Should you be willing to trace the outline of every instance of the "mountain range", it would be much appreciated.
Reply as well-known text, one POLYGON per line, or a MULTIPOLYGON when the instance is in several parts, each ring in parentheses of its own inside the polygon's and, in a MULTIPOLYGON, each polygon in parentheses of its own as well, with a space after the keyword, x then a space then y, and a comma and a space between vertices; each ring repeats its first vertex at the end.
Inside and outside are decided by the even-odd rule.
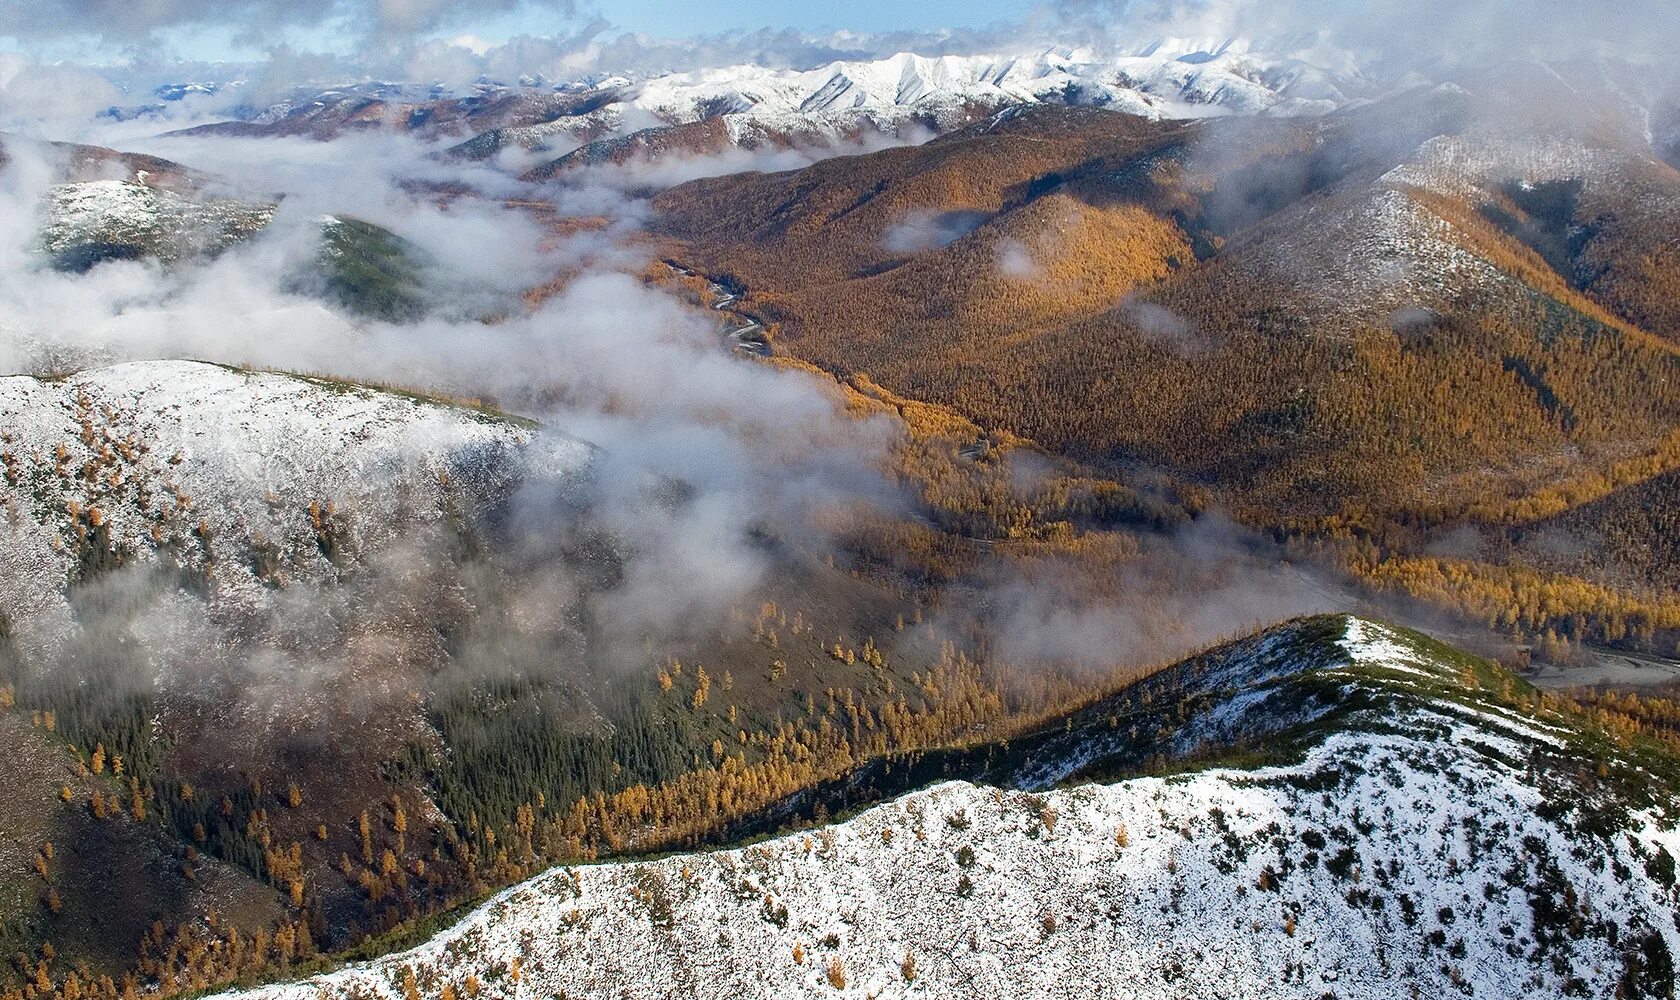
POLYGON ((185 83, 102 119, 109 146, 0 135, 0 196, 18 209, 0 230, 0 336, 18 371, 0 377, 0 786, 0 1000, 132 1000, 190 993, 269 1000, 610 996, 1672 996, 1680 932, 1680 548, 1680 110, 1660 68, 1621 57, 1384 72, 1313 39, 1158 41, 1116 52, 1074 47, 498 84, 363 83, 242 107, 246 84, 185 83))
POLYGON ((1008 106, 1043 103, 1094 105, 1151 117, 1240 113, 1298 114, 1328 111, 1377 88, 1343 65, 1328 70, 1296 56, 1268 56, 1233 38, 1211 43, 1165 38, 1125 56, 1103 56, 1089 50, 1062 48, 1008 55, 923 57, 908 52, 873 61, 840 62, 805 70, 777 70, 745 65, 638 78, 606 77, 545 90, 484 84, 468 97, 440 97, 377 84, 297 96, 267 107, 241 109, 236 120, 193 127, 188 134, 255 136, 301 135, 323 140, 365 129, 410 132, 430 140, 467 137, 452 153, 481 159, 517 148, 551 174, 561 153, 581 152, 584 160, 597 160, 621 144, 677 143, 688 153, 708 152, 735 145, 751 148, 833 145, 865 135, 902 138, 944 131, 1008 106), (704 130, 706 122, 722 123, 721 133, 704 130))

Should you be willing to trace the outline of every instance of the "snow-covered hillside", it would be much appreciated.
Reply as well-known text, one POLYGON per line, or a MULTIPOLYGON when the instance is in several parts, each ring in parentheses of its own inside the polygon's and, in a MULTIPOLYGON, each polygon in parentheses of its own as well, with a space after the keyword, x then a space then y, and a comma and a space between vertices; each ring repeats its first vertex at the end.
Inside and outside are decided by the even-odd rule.
MULTIPOLYGON (((1478 130, 1427 138, 1392 168, 1367 181, 1364 177, 1299 201, 1237 236, 1224 253, 1232 266, 1267 288, 1290 288, 1302 309, 1328 313, 1360 312, 1378 320, 1404 308, 1446 308, 1471 296, 1528 295, 1524 277, 1513 273, 1510 258, 1524 244, 1545 250, 1537 236, 1553 225, 1564 235, 1548 263, 1572 282, 1588 285, 1598 271, 1569 259, 1564 247, 1579 255, 1592 239, 1624 233, 1670 233, 1680 219, 1680 188, 1670 170, 1639 150, 1556 136, 1511 138, 1478 130), (1619 230, 1578 222, 1594 214, 1618 218, 1619 230), (1543 209, 1566 216, 1540 218, 1543 209)), ((1599 258, 1661 258, 1659 242, 1596 251, 1599 258)))
POLYGON ((257 606, 285 581, 331 578, 357 550, 372 551, 445 515, 446 499, 489 501, 524 475, 564 475, 581 470, 592 460, 589 446, 498 415, 333 381, 240 370, 196 362, 158 361, 117 365, 52 380, 15 376, 0 379, 0 504, 5 512, 0 559, 0 600, 14 634, 27 630, 37 644, 72 626, 66 586, 124 563, 171 565, 206 577, 217 606, 257 606))
POLYGON ((51 188, 42 207, 41 247, 71 270, 96 263, 99 253, 153 256, 168 262, 219 252, 261 230, 274 216, 275 205, 224 198, 191 198, 135 180, 111 179, 62 184, 51 188), (82 249, 87 256, 75 256, 82 249))
POLYGON ((834 826, 728 851, 555 870, 503 893, 422 947, 302 982, 246 993, 267 1000, 435 996, 476 997, 1304 997, 1670 995, 1680 934, 1674 858, 1680 853, 1670 758, 1661 781, 1625 748, 1605 760, 1595 734, 1547 711, 1509 675, 1409 633, 1353 617, 1308 619, 1189 662, 1128 697, 1150 709, 1178 750, 1222 748, 1224 766, 1035 792, 950 782, 904 796, 834 826), (1264 765, 1242 764, 1246 737, 1265 747, 1264 765))

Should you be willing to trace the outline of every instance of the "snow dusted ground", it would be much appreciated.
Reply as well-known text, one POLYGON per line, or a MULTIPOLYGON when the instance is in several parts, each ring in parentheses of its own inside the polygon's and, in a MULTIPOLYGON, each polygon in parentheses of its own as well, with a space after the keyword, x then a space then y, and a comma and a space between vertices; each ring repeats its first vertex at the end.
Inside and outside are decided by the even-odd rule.
POLYGON ((1354 309, 1381 317, 1403 307, 1445 302, 1474 291, 1492 288, 1510 280, 1487 259, 1465 248, 1468 238, 1401 188, 1380 183, 1368 188, 1339 193, 1328 199, 1304 199, 1240 238, 1252 252, 1234 259, 1258 281, 1294 292, 1301 308, 1313 311, 1354 309))
POLYGON ((128 246, 166 261, 219 252, 262 229, 274 216, 275 205, 218 198, 194 200, 169 191, 128 180, 98 180, 58 185, 50 190, 43 206, 43 225, 39 242, 47 253, 60 254, 82 244, 98 243, 128 246))
POLYGON ((1600 148, 1559 137, 1540 135, 1519 141, 1493 136, 1438 136, 1423 144, 1411 160, 1389 172, 1383 180, 1393 185, 1407 185, 1466 198, 1489 198, 1494 184, 1516 178, 1534 182, 1576 178, 1598 180, 1612 179, 1631 166, 1650 160, 1628 150, 1600 148))
POLYGON ((219 603, 255 606, 289 580, 330 579, 356 551, 376 549, 445 516, 446 499, 489 499, 529 473, 560 476, 583 469, 592 459, 589 446, 501 416, 326 380, 244 371, 196 362, 152 360, 92 370, 51 381, 22 376, 0 377, 0 602, 13 628, 40 629, 42 642, 71 625, 66 585, 113 562, 154 562, 205 573, 219 603))
POLYGON ((1537 776, 1535 761, 1564 750, 1572 731, 1554 720, 1540 724, 1461 687, 1449 697, 1431 695, 1463 668, 1396 629, 1346 618, 1339 638, 1290 627, 1236 649, 1213 666, 1209 684, 1226 685, 1247 667, 1259 686, 1316 683, 1387 696, 1341 720, 1294 764, 1247 770, 1220 769, 1031 793, 953 782, 912 793, 837 825, 736 850, 555 870, 504 892, 422 947, 306 981, 242 994, 272 1000, 421 996, 556 997, 1186 997, 1613 996, 1624 981, 1652 993, 1664 989, 1662 959, 1680 949, 1673 857, 1680 853, 1672 800, 1609 823, 1537 776))

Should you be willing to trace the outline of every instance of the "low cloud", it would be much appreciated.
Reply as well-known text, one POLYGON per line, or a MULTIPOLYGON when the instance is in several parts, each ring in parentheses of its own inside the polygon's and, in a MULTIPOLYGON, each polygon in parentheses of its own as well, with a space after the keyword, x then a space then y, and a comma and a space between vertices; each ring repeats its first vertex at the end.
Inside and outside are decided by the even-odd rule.
MULTIPOLYGON (((275 698, 302 714, 327 691, 359 690, 370 657, 420 670, 440 662, 435 648, 370 649, 364 637, 432 634, 425 611, 463 600, 485 628, 456 651, 458 669, 622 669, 647 666, 650 651, 700 636, 767 579, 766 536, 822 552, 824 511, 860 504, 891 508, 902 500, 879 472, 896 428, 847 416, 834 385, 731 355, 713 313, 692 309, 635 276, 646 255, 630 251, 644 203, 620 189, 647 183, 550 189, 560 202, 585 198, 603 226, 558 233, 508 198, 530 190, 486 165, 445 163, 425 155, 435 149, 397 135, 366 135, 323 144, 306 140, 151 139, 143 147, 212 171, 216 196, 281 199, 266 230, 212 260, 165 266, 151 260, 117 260, 76 275, 52 270, 36 245, 41 206, 64 164, 44 147, 13 141, 0 189, 0 369, 41 373, 135 359, 183 357, 410 385, 488 399, 601 449, 586 481, 532 479, 479 527, 495 544, 480 563, 458 566, 445 538, 419 533, 374 552, 353 587, 301 581, 277 595, 257 624, 148 594, 150 570, 134 568, 103 583, 150 610, 103 623, 164 664, 209 627, 212 648, 243 651, 213 669, 235 673, 250 715, 277 711, 275 698), (431 281, 473 290, 484 299, 409 322, 370 321, 299 293, 284 279, 319 254, 321 217, 362 218, 388 228, 423 254, 431 281), (559 278, 559 292, 533 305, 520 293, 559 278), (492 304, 500 314, 491 322, 476 316, 492 304)), ((76 657, 105 639, 86 634, 52 655, 76 657)), ((284 488, 256 477, 248 489, 284 488)))
POLYGON ((1566 0, 1526 0, 1520 4, 1491 0, 1406 0, 1378 5, 1344 3, 1339 0, 1291 0, 1285 4, 1254 0, 1054 0, 1055 19, 1065 27, 1079 26, 1103 39, 1203 38, 1215 46, 1226 40, 1244 40, 1272 50, 1292 50, 1333 60, 1329 46, 1349 51, 1395 77, 1409 71, 1467 66, 1492 60, 1569 59, 1602 56, 1657 58, 1669 53, 1680 34, 1680 9, 1662 0, 1640 0, 1612 5, 1583 5, 1566 0))
POLYGON ((1208 514, 1168 535, 1146 539, 1141 550, 1099 585, 1070 584, 1043 570, 1017 579, 1006 569, 1004 582, 984 598, 996 637, 995 654, 1004 664, 1053 665, 1076 671, 1104 671, 1118 666, 1140 668, 1177 660, 1215 643, 1296 615, 1349 610, 1359 602, 1351 589, 1313 566, 1289 563, 1274 543, 1218 514, 1208 514))
POLYGON ((1030 280, 1039 276, 1040 269, 1029 247, 1022 241, 1011 238, 1006 238, 999 241, 995 251, 996 266, 1000 276, 1016 280, 1030 280))
POLYGON ((1195 328, 1189 320, 1159 305, 1132 297, 1122 304, 1120 313, 1124 319, 1144 335, 1181 353, 1199 350, 1202 345, 1195 328))
POLYGON ((989 218, 988 213, 967 211, 928 212, 915 210, 888 228, 882 238, 884 248, 893 253, 918 253, 944 247, 971 233, 989 218))

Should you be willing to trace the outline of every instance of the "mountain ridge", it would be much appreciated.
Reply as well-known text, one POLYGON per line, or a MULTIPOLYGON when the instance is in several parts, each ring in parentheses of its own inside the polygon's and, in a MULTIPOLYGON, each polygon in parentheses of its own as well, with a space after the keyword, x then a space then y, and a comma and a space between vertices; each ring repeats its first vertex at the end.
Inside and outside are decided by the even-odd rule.
POLYGON ((1237 39, 1206 46, 1190 40, 1165 40, 1117 55, 1064 47, 1032 48, 1017 53, 923 56, 907 51, 876 59, 841 60, 811 69, 768 69, 750 64, 577 83, 550 91, 485 84, 467 98, 409 95, 386 86, 342 88, 241 112, 234 120, 196 125, 171 135, 252 137, 303 136, 324 140, 364 131, 402 131, 430 140, 454 139, 448 156, 484 160, 512 157, 529 179, 546 180, 610 156, 654 161, 665 155, 705 156, 731 149, 799 149, 835 152, 861 140, 897 141, 952 130, 1006 107, 1047 103, 1103 106, 1149 117, 1178 117, 1228 113, 1321 114, 1371 91, 1374 85, 1346 67, 1325 71, 1292 55, 1267 55, 1237 39))
POLYGON ((1194 696, 1217 695, 1189 717, 1224 726, 1266 704, 1260 692, 1307 683, 1318 697, 1346 699, 1334 727, 1311 710, 1265 738, 1311 731, 1294 761, 1213 757, 1177 775, 1112 779, 1037 793, 948 781, 869 809, 839 824, 723 852, 557 869, 495 896, 454 928, 419 948, 298 983, 224 996, 291 998, 449 993, 501 997, 536 989, 566 996, 750 996, 771 985, 782 996, 1052 996, 1063 990, 1125 990, 1128 996, 1390 996, 1404 987, 1498 997, 1575 993, 1667 996, 1680 929, 1658 918, 1677 900, 1672 787, 1653 800, 1574 773, 1572 740, 1593 737, 1580 724, 1541 708, 1509 674, 1411 633, 1346 615, 1286 624, 1187 662, 1194 696))

